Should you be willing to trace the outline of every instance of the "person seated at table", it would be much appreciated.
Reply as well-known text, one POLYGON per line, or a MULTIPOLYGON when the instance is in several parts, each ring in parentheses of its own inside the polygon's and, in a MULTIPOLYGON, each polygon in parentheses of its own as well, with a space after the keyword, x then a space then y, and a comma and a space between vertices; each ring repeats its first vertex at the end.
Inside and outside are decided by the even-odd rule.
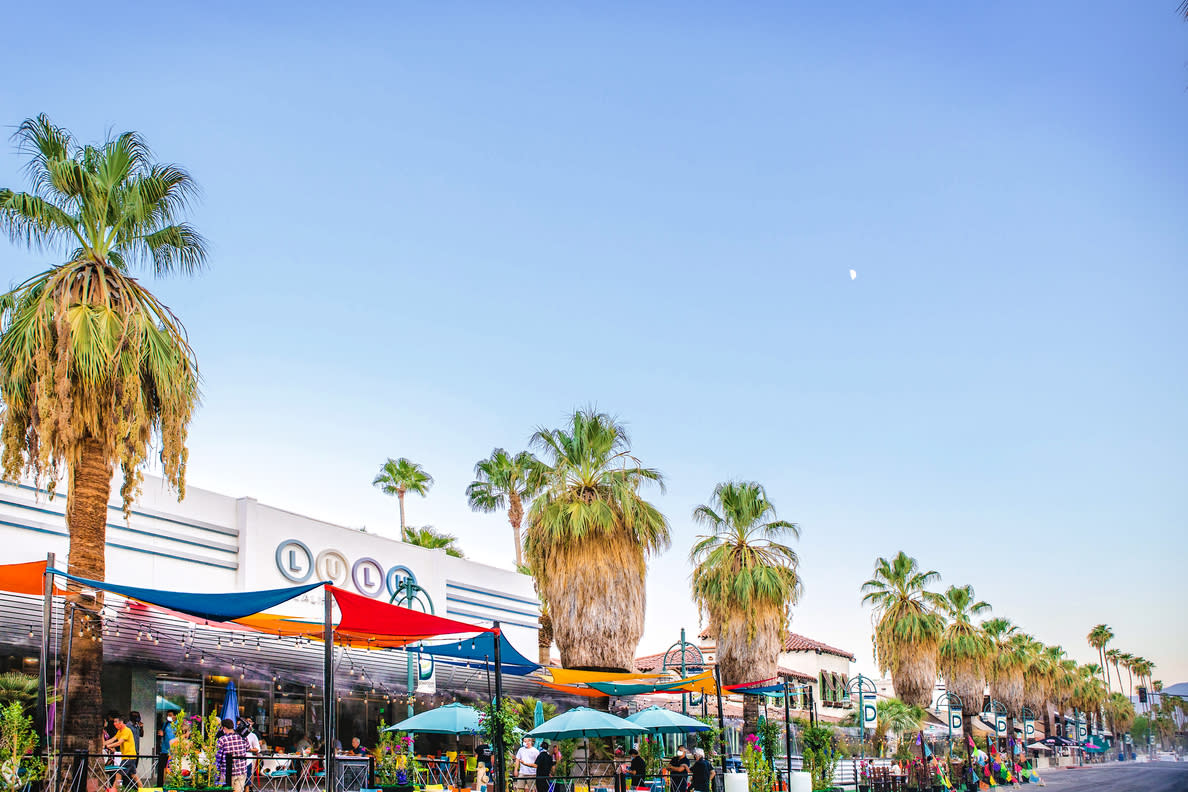
POLYGON ((351 738, 351 746, 349 750, 351 754, 366 756, 368 754, 368 750, 363 746, 359 737, 356 736, 351 738))

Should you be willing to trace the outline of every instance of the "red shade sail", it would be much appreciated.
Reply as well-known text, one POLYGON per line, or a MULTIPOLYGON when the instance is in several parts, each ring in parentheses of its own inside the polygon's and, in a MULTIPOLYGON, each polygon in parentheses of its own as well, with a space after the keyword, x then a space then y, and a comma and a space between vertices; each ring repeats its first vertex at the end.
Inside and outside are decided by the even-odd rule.
POLYGON ((437 636, 497 632, 493 629, 445 618, 384 602, 335 587, 328 586, 339 608, 341 616, 335 631, 345 636, 382 639, 385 643, 412 642, 437 636))

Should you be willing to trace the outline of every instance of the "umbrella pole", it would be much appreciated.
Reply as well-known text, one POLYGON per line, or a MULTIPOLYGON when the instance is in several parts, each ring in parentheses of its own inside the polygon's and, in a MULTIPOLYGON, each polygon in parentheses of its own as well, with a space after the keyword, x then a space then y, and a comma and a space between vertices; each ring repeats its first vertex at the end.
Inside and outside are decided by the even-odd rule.
POLYGON ((719 746, 721 753, 723 785, 725 785, 726 764, 727 760, 726 741, 726 737, 724 725, 724 716, 721 687, 720 667, 715 663, 714 671, 718 710, 719 732, 719 746))
POLYGON ((593 792, 592 788, 591 767, 591 758, 588 735, 585 740, 585 758, 587 782, 587 792, 593 792))

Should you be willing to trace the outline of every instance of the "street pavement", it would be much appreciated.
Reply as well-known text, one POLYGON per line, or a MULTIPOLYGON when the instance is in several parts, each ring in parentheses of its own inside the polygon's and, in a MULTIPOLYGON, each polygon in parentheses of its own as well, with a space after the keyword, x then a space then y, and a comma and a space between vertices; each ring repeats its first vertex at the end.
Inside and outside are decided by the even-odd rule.
POLYGON ((1188 792, 1188 762, 1161 762, 1139 763, 1126 762, 1053 770, 1041 773, 1046 785, 1045 790, 1061 790, 1067 792, 1087 792, 1099 790, 1114 792, 1188 792))

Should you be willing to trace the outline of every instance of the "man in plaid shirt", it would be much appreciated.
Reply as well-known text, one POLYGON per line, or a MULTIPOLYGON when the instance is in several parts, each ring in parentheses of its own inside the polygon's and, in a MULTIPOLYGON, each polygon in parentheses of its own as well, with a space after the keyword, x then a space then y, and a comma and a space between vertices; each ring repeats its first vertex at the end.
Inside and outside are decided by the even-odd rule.
POLYGON ((223 734, 217 739, 215 758, 219 783, 223 784, 226 777, 226 763, 229 756, 231 761, 231 782, 232 792, 244 792, 247 773, 247 759, 249 752, 248 742, 234 730, 234 721, 225 718, 222 722, 223 734))

